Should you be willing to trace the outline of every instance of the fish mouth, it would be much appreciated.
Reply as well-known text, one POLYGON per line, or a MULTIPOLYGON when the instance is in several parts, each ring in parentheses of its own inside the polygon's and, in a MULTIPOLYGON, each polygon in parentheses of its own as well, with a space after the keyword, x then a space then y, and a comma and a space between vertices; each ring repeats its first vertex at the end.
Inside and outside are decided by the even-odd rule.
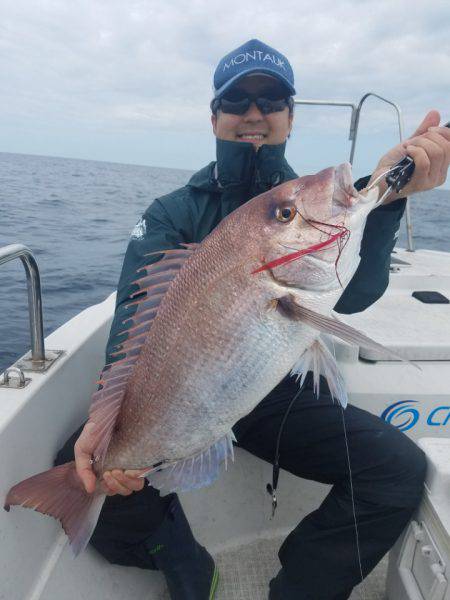
POLYGON ((334 169, 334 186, 332 198, 332 216, 336 216, 343 208, 347 209, 355 206, 359 200, 359 191, 354 187, 352 175, 352 171, 350 163, 346 162, 341 164, 334 169))
POLYGON ((350 163, 346 162, 341 164, 335 168, 334 175, 334 186, 331 205, 332 209, 332 216, 337 216, 343 209, 347 210, 361 207, 365 204, 369 211, 376 207, 379 193, 377 187, 363 191, 358 191, 353 184, 352 169, 350 163))
POLYGON ((360 204, 361 197, 353 183, 351 165, 347 162, 334 167, 329 167, 314 175, 300 178, 297 188, 293 187, 293 196, 298 192, 300 210, 306 218, 324 223, 331 219, 338 218, 351 211, 355 206, 360 204), (304 188, 309 188, 311 192, 303 197, 304 188))

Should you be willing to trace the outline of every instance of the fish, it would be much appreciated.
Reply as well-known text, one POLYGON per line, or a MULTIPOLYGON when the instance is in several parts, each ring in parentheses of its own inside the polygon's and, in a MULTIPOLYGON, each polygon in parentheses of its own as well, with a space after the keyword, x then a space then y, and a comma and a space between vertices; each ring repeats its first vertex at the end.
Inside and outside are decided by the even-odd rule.
POLYGON ((328 333, 352 343, 383 349, 376 342, 337 319, 331 311, 358 267, 361 241, 367 217, 379 200, 377 187, 360 194, 353 185, 350 165, 346 163, 284 183, 250 200, 228 215, 201 243, 186 243, 177 248, 151 254, 147 265, 136 273, 137 290, 128 301, 130 316, 122 322, 124 339, 100 374, 99 388, 93 395, 88 422, 95 424, 95 449, 92 461, 97 480, 96 491, 88 495, 77 475, 74 461, 22 480, 8 492, 4 508, 19 504, 60 520, 76 555, 85 548, 96 524, 105 496, 100 485, 103 472, 113 469, 139 469, 151 485, 165 493, 195 489, 210 485, 233 458, 233 425, 250 411, 290 372, 302 381, 312 369, 317 393, 320 373, 326 376, 333 398, 345 407, 347 400, 344 382, 334 358, 321 334, 328 333))

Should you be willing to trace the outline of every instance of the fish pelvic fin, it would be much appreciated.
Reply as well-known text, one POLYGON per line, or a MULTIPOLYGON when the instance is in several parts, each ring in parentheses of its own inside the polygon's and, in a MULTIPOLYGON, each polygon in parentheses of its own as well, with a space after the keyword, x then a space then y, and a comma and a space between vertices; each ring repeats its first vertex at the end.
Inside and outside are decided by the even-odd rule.
POLYGON ((413 363, 399 353, 386 347, 349 325, 339 320, 335 317, 331 317, 323 315, 305 307, 300 306, 290 294, 279 299, 277 309, 282 314, 288 318, 302 322, 311 327, 321 332, 334 336, 347 342, 358 346, 362 346, 385 353, 395 360, 399 360, 405 362, 421 371, 421 369, 417 364, 413 363))
POLYGON ((306 376, 309 371, 313 371, 314 392, 317 398, 320 393, 320 375, 323 375, 327 381, 332 398, 337 401, 345 408, 348 402, 348 398, 344 381, 334 357, 325 345, 322 340, 318 339, 304 352, 300 358, 294 365, 291 371, 291 375, 300 379, 300 385, 303 385, 306 376))
POLYGON ((209 448, 191 457, 168 463, 164 463, 144 474, 150 485, 160 490, 165 494, 173 492, 183 492, 208 486, 212 484, 219 476, 222 465, 227 469, 229 459, 234 460, 233 441, 236 441, 235 435, 231 432, 221 438, 209 448))
POLYGON ((56 467, 26 479, 12 487, 6 497, 4 507, 8 512, 11 505, 19 505, 53 517, 60 521, 66 534, 69 538, 71 547, 75 555, 79 554, 87 545, 97 523, 106 495, 99 492, 88 494, 76 473, 75 462, 73 461, 56 467))

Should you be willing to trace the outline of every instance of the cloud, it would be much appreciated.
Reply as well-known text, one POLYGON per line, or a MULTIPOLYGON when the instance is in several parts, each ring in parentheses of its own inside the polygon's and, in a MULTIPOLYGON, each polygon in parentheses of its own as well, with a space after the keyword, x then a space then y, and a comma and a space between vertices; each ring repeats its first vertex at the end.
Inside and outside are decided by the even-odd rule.
MULTIPOLYGON (((33 3, 19 0, 12 5, 3 0, 0 41, 1 111, 3 122, 16 123, 24 129, 29 127, 83 132, 150 132, 154 129, 209 134, 208 104, 212 94, 211 81, 215 65, 224 54, 252 37, 258 37, 287 55, 295 71, 299 96, 308 98, 348 100, 357 102, 365 91, 375 91, 399 103, 403 108, 408 131, 413 129, 429 107, 449 111, 448 92, 450 85, 450 6, 447 2, 371 1, 342 1, 320 0, 314 2, 250 0, 244 4, 237 0, 230 0, 226 3, 195 0, 189 4, 176 0, 169 2, 155 1, 81 0, 73 3, 46 0, 33 3)), ((345 129, 348 123, 339 112, 310 111, 309 127, 345 129)), ((374 131, 392 128, 393 120, 388 109, 370 101, 366 109, 374 131)))

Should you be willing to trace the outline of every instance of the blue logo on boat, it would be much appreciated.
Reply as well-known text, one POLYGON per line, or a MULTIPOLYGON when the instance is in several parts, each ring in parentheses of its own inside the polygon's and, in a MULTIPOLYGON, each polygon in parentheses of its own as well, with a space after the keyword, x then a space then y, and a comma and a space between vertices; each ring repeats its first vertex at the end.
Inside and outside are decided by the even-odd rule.
POLYGON ((380 417, 393 425, 402 431, 410 430, 417 422, 419 418, 419 411, 412 405, 418 401, 413 400, 403 400, 395 403, 387 407, 380 417))

